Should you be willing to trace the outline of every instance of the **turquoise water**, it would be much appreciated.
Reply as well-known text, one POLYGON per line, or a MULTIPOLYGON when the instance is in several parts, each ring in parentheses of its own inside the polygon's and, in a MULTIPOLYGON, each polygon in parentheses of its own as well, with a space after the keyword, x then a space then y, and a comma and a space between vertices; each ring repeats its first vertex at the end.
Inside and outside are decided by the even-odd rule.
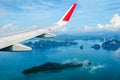
POLYGON ((95 50, 90 47, 96 43, 97 43, 101 44, 102 42, 95 40, 97 41, 86 41, 78 40, 80 41, 75 41, 79 43, 79 44, 75 46, 65 47, 61 47, 52 49, 42 50, 35 49, 29 52, 0 52, 0 80, 74 80, 72 79, 77 80, 120 80, 120 50, 114 51, 107 51, 102 49, 98 50, 95 50), (68 69, 56 72, 34 73, 36 74, 23 75, 22 72, 25 69, 42 64, 49 61, 52 62, 61 62, 59 63, 78 61, 86 61, 84 60, 88 60, 92 62, 92 65, 89 67, 76 68, 72 69, 68 69), (84 49, 82 50, 79 49, 80 45, 84 45, 84 49))

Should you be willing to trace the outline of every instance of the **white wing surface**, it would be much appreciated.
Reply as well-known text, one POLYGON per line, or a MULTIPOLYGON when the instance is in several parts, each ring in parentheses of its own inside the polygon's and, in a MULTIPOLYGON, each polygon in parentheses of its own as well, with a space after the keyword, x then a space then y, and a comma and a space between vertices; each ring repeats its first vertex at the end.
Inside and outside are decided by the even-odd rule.
POLYGON ((1 37, 0 38, 0 50, 5 51, 25 51, 32 50, 30 47, 20 44, 20 42, 30 39, 36 37, 45 37, 43 38, 49 37, 53 37, 56 35, 49 33, 52 31, 58 28, 63 26, 69 21, 71 16, 74 11, 74 8, 75 10, 77 4, 75 2, 70 8, 60 20, 55 24, 48 26, 47 26, 43 28, 38 28, 30 30, 23 31, 13 34, 8 35, 1 37))

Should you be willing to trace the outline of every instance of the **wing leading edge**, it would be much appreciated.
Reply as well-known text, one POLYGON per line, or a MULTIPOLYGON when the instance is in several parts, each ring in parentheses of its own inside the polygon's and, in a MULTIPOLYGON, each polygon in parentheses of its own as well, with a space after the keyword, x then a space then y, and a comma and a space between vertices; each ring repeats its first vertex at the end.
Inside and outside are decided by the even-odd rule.
POLYGON ((73 12, 74 12, 74 8, 75 9, 77 4, 75 2, 65 14, 57 23, 46 27, 41 29, 40 27, 38 30, 38 28, 34 30, 25 31, 20 33, 16 33, 11 35, 5 36, 1 38, 0 39, 0 50, 11 51, 26 51, 31 50, 31 48, 27 46, 20 44, 20 42, 33 38, 38 36, 40 36, 38 37, 43 36, 51 37, 56 36, 50 33, 48 33, 60 27, 65 25, 66 24, 67 24, 71 17, 73 12))

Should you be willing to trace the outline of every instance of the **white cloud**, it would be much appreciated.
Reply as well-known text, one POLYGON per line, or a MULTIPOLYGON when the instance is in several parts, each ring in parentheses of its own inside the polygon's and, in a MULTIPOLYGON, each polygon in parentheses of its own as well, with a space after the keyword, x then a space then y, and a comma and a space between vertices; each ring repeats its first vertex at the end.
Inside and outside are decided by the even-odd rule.
POLYGON ((116 15, 113 15, 112 19, 111 19, 109 24, 105 24, 105 25, 100 24, 96 27, 99 29, 103 29, 109 31, 116 31, 120 30, 120 15, 118 14, 114 14, 116 15))
MULTIPOLYGON (((10 33, 15 32, 17 32, 21 30, 21 31, 27 29, 26 27, 19 27, 11 23, 7 24, 0 28, 0 32, 3 33, 1 32, 5 33, 9 33, 10 31, 10 33)), ((35 28, 37 26, 32 26, 32 28, 35 28)))
POLYGON ((86 26, 84 27, 84 31, 104 31, 102 30, 109 31, 119 31, 120 29, 120 15, 119 14, 115 14, 115 16, 114 14, 112 18, 109 23, 110 24, 97 24, 97 26, 95 27, 86 26))
POLYGON ((119 14, 115 14, 111 20, 110 22, 112 26, 113 25, 116 27, 120 27, 120 15, 119 14))
POLYGON ((0 28, 0 32, 4 32, 9 30, 13 30, 16 26, 12 25, 14 24, 8 23, 10 24, 7 24, 0 28))
POLYGON ((92 66, 91 70, 90 68, 90 73, 95 73, 97 71, 95 70, 101 69, 106 67, 103 65, 98 65, 96 66, 92 66))
POLYGON ((101 24, 98 24, 97 27, 99 29, 103 29, 105 27, 101 24))
POLYGON ((92 27, 86 26, 84 27, 84 31, 91 31, 92 29, 92 27))

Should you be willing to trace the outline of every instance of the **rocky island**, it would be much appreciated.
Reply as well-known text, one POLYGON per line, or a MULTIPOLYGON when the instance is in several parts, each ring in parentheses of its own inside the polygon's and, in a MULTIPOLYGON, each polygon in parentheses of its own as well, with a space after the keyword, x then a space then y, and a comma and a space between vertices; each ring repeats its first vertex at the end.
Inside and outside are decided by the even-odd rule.
POLYGON ((96 44, 92 46, 90 47, 93 48, 96 50, 98 50, 102 47, 98 44, 96 44))
POLYGON ((118 50, 116 49, 120 48, 120 41, 118 40, 109 40, 111 41, 107 41, 102 44, 102 48, 108 50, 118 50))
POLYGON ((83 45, 82 46, 81 44, 80 49, 83 50, 83 45))
POLYGON ((49 40, 38 40, 40 41, 31 42, 31 41, 24 43, 24 44, 33 48, 34 49, 38 48, 36 49, 43 49, 41 50, 47 49, 61 47, 68 47, 73 45, 77 45, 79 43, 72 41, 63 41, 49 40))
POLYGON ((28 74, 32 73, 41 72, 53 71, 57 71, 69 68, 73 68, 85 66, 90 66, 92 63, 89 61, 83 61, 85 62, 80 62, 66 63, 62 64, 60 63, 56 63, 48 62, 39 66, 35 66, 29 69, 24 70, 22 73, 24 74, 28 74))

